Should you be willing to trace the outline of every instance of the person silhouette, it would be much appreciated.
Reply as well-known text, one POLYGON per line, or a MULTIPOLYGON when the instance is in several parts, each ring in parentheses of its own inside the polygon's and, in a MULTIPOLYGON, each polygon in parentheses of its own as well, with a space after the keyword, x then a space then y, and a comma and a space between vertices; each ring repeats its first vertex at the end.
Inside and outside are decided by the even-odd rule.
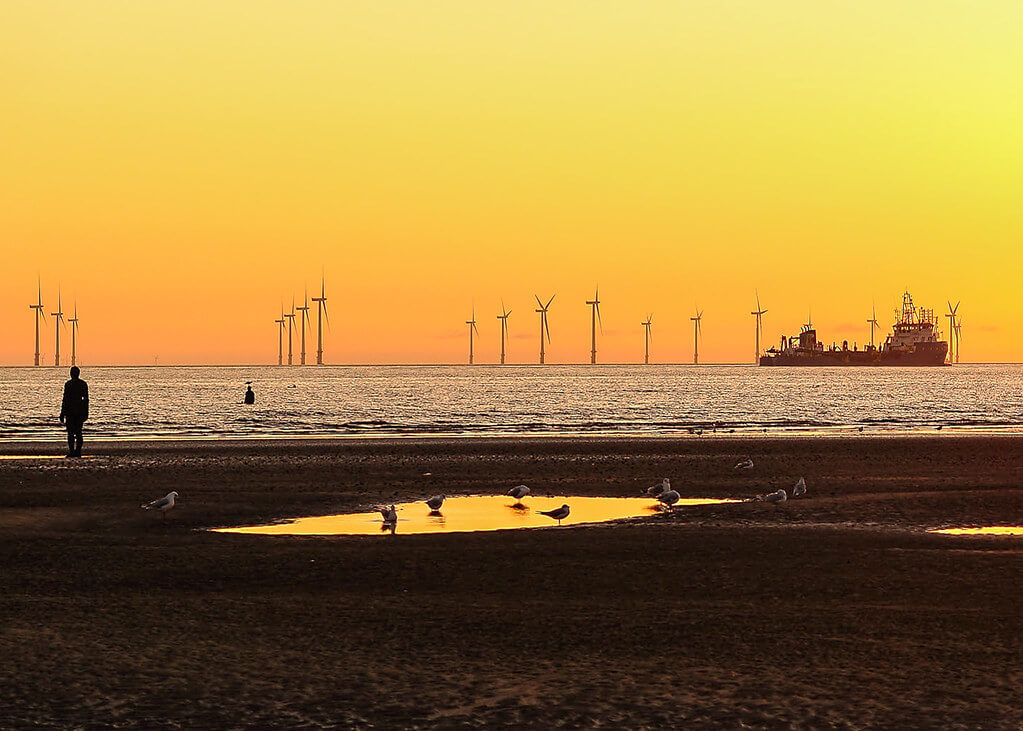
POLYGON ((247 385, 247 388, 244 397, 244 404, 251 405, 255 403, 255 396, 253 391, 251 385, 247 385))
POLYGON ((60 423, 66 426, 68 442, 68 457, 81 457, 83 438, 83 426, 88 417, 89 409, 89 396, 87 383, 80 378, 80 369, 75 366, 70 369, 70 380, 65 383, 60 414, 60 423))

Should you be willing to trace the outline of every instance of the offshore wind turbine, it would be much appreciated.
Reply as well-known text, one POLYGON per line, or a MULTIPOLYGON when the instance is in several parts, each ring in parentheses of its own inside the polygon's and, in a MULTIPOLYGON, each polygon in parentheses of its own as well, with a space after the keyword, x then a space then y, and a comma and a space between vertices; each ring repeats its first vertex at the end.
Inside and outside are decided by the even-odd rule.
POLYGON ((534 295, 540 308, 535 311, 540 314, 540 364, 545 364, 545 334, 546 336, 546 342, 550 343, 550 337, 548 319, 548 310, 553 300, 556 295, 552 295, 546 304, 543 304, 537 295, 534 295))
POLYGON ((296 316, 295 311, 294 299, 293 298, 292 310, 290 313, 286 313, 282 316, 288 320, 288 338, 289 342, 288 355, 288 364, 289 366, 293 365, 293 331, 294 321, 296 316))
POLYGON ((949 343, 948 362, 951 363, 957 362, 958 346, 958 334, 956 326, 956 314, 961 301, 957 302, 954 308, 948 300, 949 313, 944 316, 949 320, 949 343))
POLYGON ((960 316, 957 320, 954 326, 955 331, 956 347, 955 363, 960 363, 961 343, 961 339, 962 317, 960 316))
POLYGON ((867 320, 867 322, 870 326, 870 343, 872 348, 876 347, 875 346, 875 328, 879 328, 879 324, 876 318, 876 306, 872 305, 872 318, 867 320))
POLYGON ((690 318, 690 320, 694 322, 694 357, 693 364, 699 364, 698 353, 698 346, 700 337, 702 334, 701 320, 702 322, 702 311, 697 308, 696 312, 696 316, 690 318))
POLYGON ((602 332, 602 322, 600 317, 599 304, 599 286, 595 291, 594 299, 586 302, 591 309, 591 364, 596 364, 596 356, 597 352, 596 345, 596 334, 598 321, 600 324, 601 334, 602 332))
POLYGON ((309 322, 308 313, 310 309, 308 302, 308 294, 306 291, 304 305, 296 308, 301 313, 301 327, 300 325, 301 337, 300 364, 306 366, 306 332, 309 326, 309 322))
POLYGON ((283 310, 283 304, 281 310, 281 318, 274 321, 275 323, 279 325, 279 337, 278 360, 278 366, 283 365, 283 337, 284 327, 287 320, 283 310))
POLYGON ((651 336, 652 313, 650 313, 645 321, 641 322, 641 324, 645 329, 645 351, 644 364, 649 364, 649 347, 651 336))
POLYGON ((55 329, 55 353, 54 366, 60 366, 60 327, 65 324, 64 314, 62 310, 60 289, 58 287, 58 303, 57 312, 49 313, 54 317, 55 329))
POLYGON ((312 301, 317 303, 317 357, 316 361, 317 365, 323 365, 323 348, 322 343, 323 321, 325 317, 329 328, 329 317, 326 306, 327 298, 325 294, 325 282, 323 277, 321 277, 321 292, 320 297, 313 297, 312 301))
POLYGON ((28 306, 35 311, 35 339, 34 366, 40 366, 40 319, 45 320, 45 314, 41 298, 41 280, 37 279, 37 303, 28 306))
POLYGON ((502 314, 496 317, 501 321, 501 345, 500 362, 503 366, 506 361, 507 320, 512 311, 506 310, 502 299, 502 314))
POLYGON ((73 316, 68 321, 71 327, 71 366, 76 366, 76 336, 79 325, 79 319, 77 313, 77 304, 75 301, 73 311, 73 316))
POLYGON ((477 324, 475 318, 475 311, 473 306, 471 320, 465 322, 465 324, 469 326, 469 358, 468 362, 471 366, 474 362, 474 333, 478 334, 477 324))
POLYGON ((749 314, 755 316, 755 363, 759 364, 761 353, 761 347, 760 343, 762 331, 762 316, 767 313, 767 309, 762 309, 759 300, 758 292, 755 291, 757 304, 756 309, 749 314))

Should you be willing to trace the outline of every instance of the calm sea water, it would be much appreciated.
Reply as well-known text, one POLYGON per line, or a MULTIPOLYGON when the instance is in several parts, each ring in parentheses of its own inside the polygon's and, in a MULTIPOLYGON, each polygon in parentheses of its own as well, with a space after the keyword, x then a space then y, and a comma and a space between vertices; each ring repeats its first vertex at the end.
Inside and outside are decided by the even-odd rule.
MULTIPOLYGON (((760 368, 753 366, 585 366, 562 366, 148 367, 87 367, 82 375, 91 384, 92 412, 87 427, 89 438, 192 438, 554 434, 684 434, 702 428, 705 434, 844 432, 884 433, 927 431, 943 425, 945 433, 986 431, 1023 432, 1023 365, 964 365, 942 368, 760 368), (253 381, 258 403, 250 408, 241 404, 245 381, 253 381)), ((63 437, 57 419, 66 368, 0 368, 0 440, 59 440, 63 437)))

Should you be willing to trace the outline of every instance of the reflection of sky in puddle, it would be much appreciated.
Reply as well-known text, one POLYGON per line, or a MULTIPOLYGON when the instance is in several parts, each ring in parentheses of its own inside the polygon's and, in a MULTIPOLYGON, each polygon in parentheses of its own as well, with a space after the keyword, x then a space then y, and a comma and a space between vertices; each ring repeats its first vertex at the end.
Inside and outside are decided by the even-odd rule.
POLYGON ((1023 536, 1023 526, 988 526, 986 527, 952 528, 944 529, 936 529, 929 532, 950 535, 1018 535, 1023 536))
POLYGON ((85 456, 78 458, 69 458, 65 455, 61 454, 62 455, 0 455, 0 461, 11 460, 41 460, 66 459, 70 462, 76 459, 89 459, 89 457, 85 456))
MULTIPOLYGON (((431 514, 429 508, 422 502, 397 505, 398 520, 395 532, 402 534, 445 533, 557 526, 557 521, 540 514, 540 510, 552 510, 566 503, 571 507, 571 515, 561 524, 588 523, 655 514, 658 510, 658 502, 650 498, 558 497, 527 497, 520 506, 510 496, 463 496, 446 498, 441 512, 431 514)), ((270 525, 215 529, 219 532, 276 535, 371 535, 390 531, 383 523, 379 511, 304 518, 290 522, 270 525)), ((682 498, 676 506, 676 510, 690 506, 736 502, 732 500, 682 498)))

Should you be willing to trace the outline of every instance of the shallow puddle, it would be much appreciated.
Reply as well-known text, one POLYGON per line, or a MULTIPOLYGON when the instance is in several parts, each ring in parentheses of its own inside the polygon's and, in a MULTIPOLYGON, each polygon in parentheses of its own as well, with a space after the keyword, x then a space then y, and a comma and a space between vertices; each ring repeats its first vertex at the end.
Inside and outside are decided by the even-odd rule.
POLYGON ((69 458, 65 455, 61 454, 62 455, 0 455, 0 461, 15 460, 52 460, 57 459, 73 461, 80 459, 89 459, 89 456, 85 456, 78 458, 69 458))
POLYGON ((988 526, 986 527, 952 528, 942 529, 935 529, 928 532, 950 535, 1019 535, 1023 536, 1023 526, 988 526))
MULTIPOLYGON (((505 496, 462 496, 446 498, 441 511, 432 513, 423 502, 396 505, 398 519, 393 532, 405 534, 468 532, 557 526, 559 522, 538 512, 556 509, 567 503, 571 510, 569 517, 561 521, 562 525, 602 522, 623 518, 650 515, 660 511, 659 502, 649 498, 560 497, 526 497, 520 505, 513 498, 505 496)), ((390 525, 384 524, 379 511, 303 518, 278 524, 213 529, 218 532, 275 535, 368 535, 392 532, 390 525)), ((692 506, 738 502, 733 500, 683 498, 675 507, 675 511, 692 506)))

